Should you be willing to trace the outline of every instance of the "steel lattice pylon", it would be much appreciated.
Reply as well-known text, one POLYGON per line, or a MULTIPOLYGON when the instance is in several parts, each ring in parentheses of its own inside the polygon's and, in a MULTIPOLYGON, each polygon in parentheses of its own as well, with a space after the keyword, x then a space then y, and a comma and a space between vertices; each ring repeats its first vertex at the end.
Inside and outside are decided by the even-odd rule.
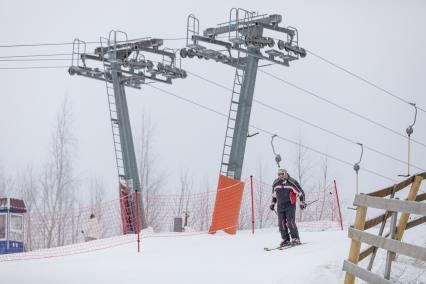
POLYGON ((298 33, 296 29, 291 27, 284 28, 279 26, 283 17, 279 15, 263 15, 238 8, 232 8, 229 14, 229 21, 220 24, 216 27, 205 29, 202 36, 199 32, 199 20, 192 14, 187 17, 187 33, 186 48, 181 49, 180 54, 182 58, 187 57, 191 58, 195 57, 214 60, 236 68, 226 130, 221 162, 220 174, 237 180, 241 179, 242 170, 248 131, 255 84, 259 60, 263 60, 289 67, 289 62, 306 56, 306 51, 298 45, 298 33), (262 33, 266 30, 278 33, 284 39, 278 39, 277 45, 279 50, 272 49, 275 45, 275 38, 267 37, 262 33), (211 49, 206 46, 213 46, 211 49), (268 50, 263 51, 266 47, 268 50))
MULTIPOLYGON (((147 38, 134 41, 129 41, 126 33, 119 31, 111 31, 108 38, 101 38, 99 47, 95 49, 94 54, 86 53, 86 43, 78 39, 74 40, 71 66, 68 71, 72 75, 78 75, 103 81, 106 85, 114 146, 120 189, 128 193, 132 191, 140 192, 141 189, 138 170, 125 91, 125 87, 130 87, 140 89, 142 84, 157 82, 172 84, 172 79, 181 78, 186 78, 187 74, 184 70, 176 66, 176 53, 169 49, 160 49, 163 43, 163 39, 155 39, 147 38), (145 53, 159 56, 161 60, 157 62, 145 59, 145 53), (87 60, 94 64, 98 63, 99 67, 88 66, 87 60), (121 40, 116 39, 120 36, 121 40)), ((142 198, 139 198, 139 218, 142 229, 147 227, 143 207, 142 198)), ((129 206, 132 216, 136 216, 136 206, 129 206)), ((135 227, 130 227, 125 233, 137 231, 135 227)), ((130 200, 130 204, 135 204, 135 200, 130 200)), ((128 195, 130 199, 135 195, 128 195)))

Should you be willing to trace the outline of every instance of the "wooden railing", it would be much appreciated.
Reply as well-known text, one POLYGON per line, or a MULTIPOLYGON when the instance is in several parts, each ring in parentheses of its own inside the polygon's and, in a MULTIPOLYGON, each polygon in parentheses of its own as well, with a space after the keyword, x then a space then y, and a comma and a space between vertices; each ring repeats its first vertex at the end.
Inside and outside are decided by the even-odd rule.
POLYGON ((403 255, 426 261, 426 248, 402 242, 403 235, 406 230, 426 222, 426 203, 422 202, 426 199, 426 193, 418 194, 422 180, 426 178, 426 172, 409 177, 409 178, 403 181, 390 187, 374 192, 367 194, 357 194, 353 205, 357 206, 355 221, 354 225, 348 229, 349 238, 352 238, 348 259, 344 261, 343 270, 346 271, 345 280, 344 284, 353 284, 356 277, 361 279, 369 283, 390 283, 390 278, 391 264, 397 254, 403 255), (387 250, 387 254, 386 265, 383 277, 371 271, 378 248, 387 250), (367 213, 367 208, 384 209, 385 213, 366 221, 367 213), (406 201, 395 198, 395 193, 409 186, 411 185, 406 201), (357 263, 370 255, 371 256, 367 269, 358 266, 357 263), (378 236, 364 231, 375 226, 381 224, 378 236), (391 219, 390 231, 383 236, 386 223, 389 218, 391 219), (408 223, 410 214, 421 215, 408 223), (366 249, 361 252, 361 242, 370 245, 366 249), (401 215, 398 222, 398 211, 401 215))

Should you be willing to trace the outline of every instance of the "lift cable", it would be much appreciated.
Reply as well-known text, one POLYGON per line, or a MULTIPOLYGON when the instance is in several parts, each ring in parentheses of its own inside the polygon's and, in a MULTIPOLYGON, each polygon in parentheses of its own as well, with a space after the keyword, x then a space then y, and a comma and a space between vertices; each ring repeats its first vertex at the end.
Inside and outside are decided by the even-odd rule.
MULTIPOLYGON (((275 111, 312 126, 337 137, 338 137, 351 143, 356 143, 350 139, 329 130, 321 127, 278 109, 257 100, 254 100, 255 102, 275 111)), ((68 68, 68 66, 26 66, 24 67, 0 67, 1 70, 22 69, 47 69, 68 68)), ((359 117, 361 117, 392 132, 401 136, 405 137, 405 136, 381 124, 375 122, 343 107, 337 105, 328 100, 324 99, 328 102, 333 104, 359 117)), ((291 86, 315 96, 316 97, 322 98, 315 94, 291 83, 287 81, 281 79, 267 72, 259 70, 264 73, 288 84, 291 86)), ((39 54, 35 55, 4 56, 1 57, 2 58, 27 57, 46 56, 69 55, 70 54, 39 54)), ((396 161, 406 163, 406 162, 392 156, 367 146, 365 148, 376 153, 387 157, 396 161)), ((233 91, 231 89, 191 72, 187 72, 194 76, 204 80, 229 91, 233 91)), ((68 60, 66 59, 52 59, 28 59, 28 61, 41 61, 68 60)), ((424 146, 426 145, 420 142, 411 139, 412 141, 424 146)), ((413 165, 412 166, 420 170, 424 170, 417 166, 413 165)), ((0 61, 7 61, 9 60, 4 60, 0 59, 0 61)), ((19 59, 15 61, 21 61, 19 59)), ((22 61, 26 61, 25 59, 22 61)))
MULTIPOLYGON (((397 100, 406 104, 410 104, 410 102, 403 98, 393 93, 365 78, 330 60, 326 58, 311 50, 307 50, 305 49, 308 53, 322 61, 351 76, 382 92, 392 97, 397 100)), ((49 46, 55 46, 72 45, 74 42, 59 42, 55 43, 30 43, 18 44, 0 45, 0 48, 26 47, 49 46)), ((186 40, 186 37, 177 37, 173 38, 163 38, 164 41, 169 41, 186 40)), ((99 44, 99 41, 89 41, 85 44, 99 44)), ((147 39, 147 37, 143 38, 139 38, 127 40, 131 42, 136 40, 147 39)), ((417 106, 418 109, 423 112, 426 112, 424 108, 417 106)))
MULTIPOLYGON (((305 124, 315 128, 353 144, 357 144, 358 143, 351 139, 332 131, 305 120, 294 115, 286 112, 281 109, 271 106, 258 100, 254 99, 253 101, 256 103, 274 111, 299 121, 305 124)), ((368 146, 364 145, 364 148, 369 150, 375 153, 406 165, 406 161, 400 159, 388 154, 368 146)), ((211 80, 192 72, 187 70, 187 73, 191 75, 207 82, 228 91, 233 91, 230 88, 220 84, 215 81, 211 80)), ((426 170, 417 166, 413 165, 412 166, 421 171, 425 171, 426 170)))
MULTIPOLYGON (((294 88, 318 99, 336 107, 355 116, 384 129, 397 135, 405 138, 405 135, 399 132, 373 120, 373 119, 369 118, 349 109, 349 108, 345 107, 333 102, 330 100, 322 97, 315 93, 288 81, 283 79, 263 70, 259 70, 259 71, 294 88)), ((421 146, 426 147, 426 144, 423 143, 419 141, 412 139, 412 141, 421 146)))
POLYGON ((26 66, 22 67, 0 67, 0 70, 15 70, 32 69, 66 69, 70 67, 68 66, 26 66))
MULTIPOLYGON (((336 68, 344 72, 361 81, 394 98, 399 101, 407 104, 411 104, 412 103, 408 101, 376 84, 357 74, 323 57, 312 51, 308 50, 307 51, 308 53, 319 59, 336 68)), ((426 110, 420 107, 416 107, 423 112, 426 112, 426 110)))
MULTIPOLYGON (((146 85, 163 93, 174 97, 185 102, 198 106, 198 107, 226 118, 228 117, 228 115, 196 102, 192 100, 187 99, 176 94, 170 91, 157 87, 154 85, 146 85)), ((291 143, 295 145, 299 145, 304 148, 311 151, 316 153, 327 157, 352 167, 353 165, 352 163, 342 159, 323 152, 302 144, 287 138, 277 135, 277 139, 291 143)), ((381 174, 374 171, 366 168, 362 168, 363 171, 367 172, 393 182, 398 182, 394 179, 381 174)), ((249 125, 254 129, 272 136, 272 135, 276 134, 270 131, 261 128, 253 125, 249 125)))

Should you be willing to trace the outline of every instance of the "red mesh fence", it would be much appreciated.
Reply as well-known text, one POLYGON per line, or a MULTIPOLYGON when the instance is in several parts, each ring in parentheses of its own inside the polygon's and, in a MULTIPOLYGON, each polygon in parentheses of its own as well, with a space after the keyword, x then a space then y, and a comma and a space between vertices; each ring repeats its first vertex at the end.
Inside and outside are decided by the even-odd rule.
MULTIPOLYGON (((26 252, 6 255, 0 255, 0 262, 3 261, 52 257, 87 252, 117 246, 134 242, 136 252, 137 226, 135 194, 127 194, 125 189, 121 188, 120 198, 100 203, 95 206, 89 206, 74 208, 68 208, 53 216, 39 213, 34 210, 27 213, 24 219, 24 242, 26 252)), ((149 227, 141 230, 142 248, 144 238, 170 236, 172 231, 174 236, 180 236, 207 233, 211 225, 220 223, 227 224, 227 218, 238 218, 238 230, 252 229, 252 216, 254 212, 254 224, 256 229, 276 226, 277 218, 274 212, 269 209, 272 193, 271 185, 253 178, 253 209, 250 191, 250 181, 246 180, 242 195, 242 201, 236 202, 240 197, 234 194, 221 196, 222 207, 240 205, 239 216, 217 213, 212 224, 213 214, 218 190, 212 190, 196 193, 168 194, 140 194, 143 201, 145 218, 149 227)), ((306 203, 314 202, 303 211, 297 210, 297 224, 300 229, 313 231, 318 230, 340 229, 338 207, 334 188, 330 186, 321 190, 306 192, 306 203)))
MULTIPOLYGON (((337 201, 336 191, 334 187, 334 182, 329 185, 316 191, 305 189, 306 201, 308 205, 306 209, 301 211, 297 205, 296 215, 296 219, 299 229, 311 231, 317 231, 341 229, 340 221, 339 208, 337 201)), ((253 178, 254 220, 255 228, 263 228, 277 226, 278 221, 275 213, 269 209, 272 199, 272 185, 253 178)), ((250 229, 252 225, 251 222, 252 214, 250 190, 246 187, 243 197, 243 202, 240 215, 239 229, 250 229)))

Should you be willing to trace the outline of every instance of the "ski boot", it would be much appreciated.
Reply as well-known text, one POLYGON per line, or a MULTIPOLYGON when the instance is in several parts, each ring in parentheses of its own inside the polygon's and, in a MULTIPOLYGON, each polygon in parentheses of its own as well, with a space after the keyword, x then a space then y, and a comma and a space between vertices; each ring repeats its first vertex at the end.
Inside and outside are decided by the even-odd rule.
POLYGON ((292 245, 291 241, 289 240, 283 240, 280 244, 279 246, 282 248, 287 247, 292 245))
POLYGON ((299 239, 298 238, 294 238, 293 240, 292 238, 291 245, 294 246, 302 244, 301 243, 299 239))

